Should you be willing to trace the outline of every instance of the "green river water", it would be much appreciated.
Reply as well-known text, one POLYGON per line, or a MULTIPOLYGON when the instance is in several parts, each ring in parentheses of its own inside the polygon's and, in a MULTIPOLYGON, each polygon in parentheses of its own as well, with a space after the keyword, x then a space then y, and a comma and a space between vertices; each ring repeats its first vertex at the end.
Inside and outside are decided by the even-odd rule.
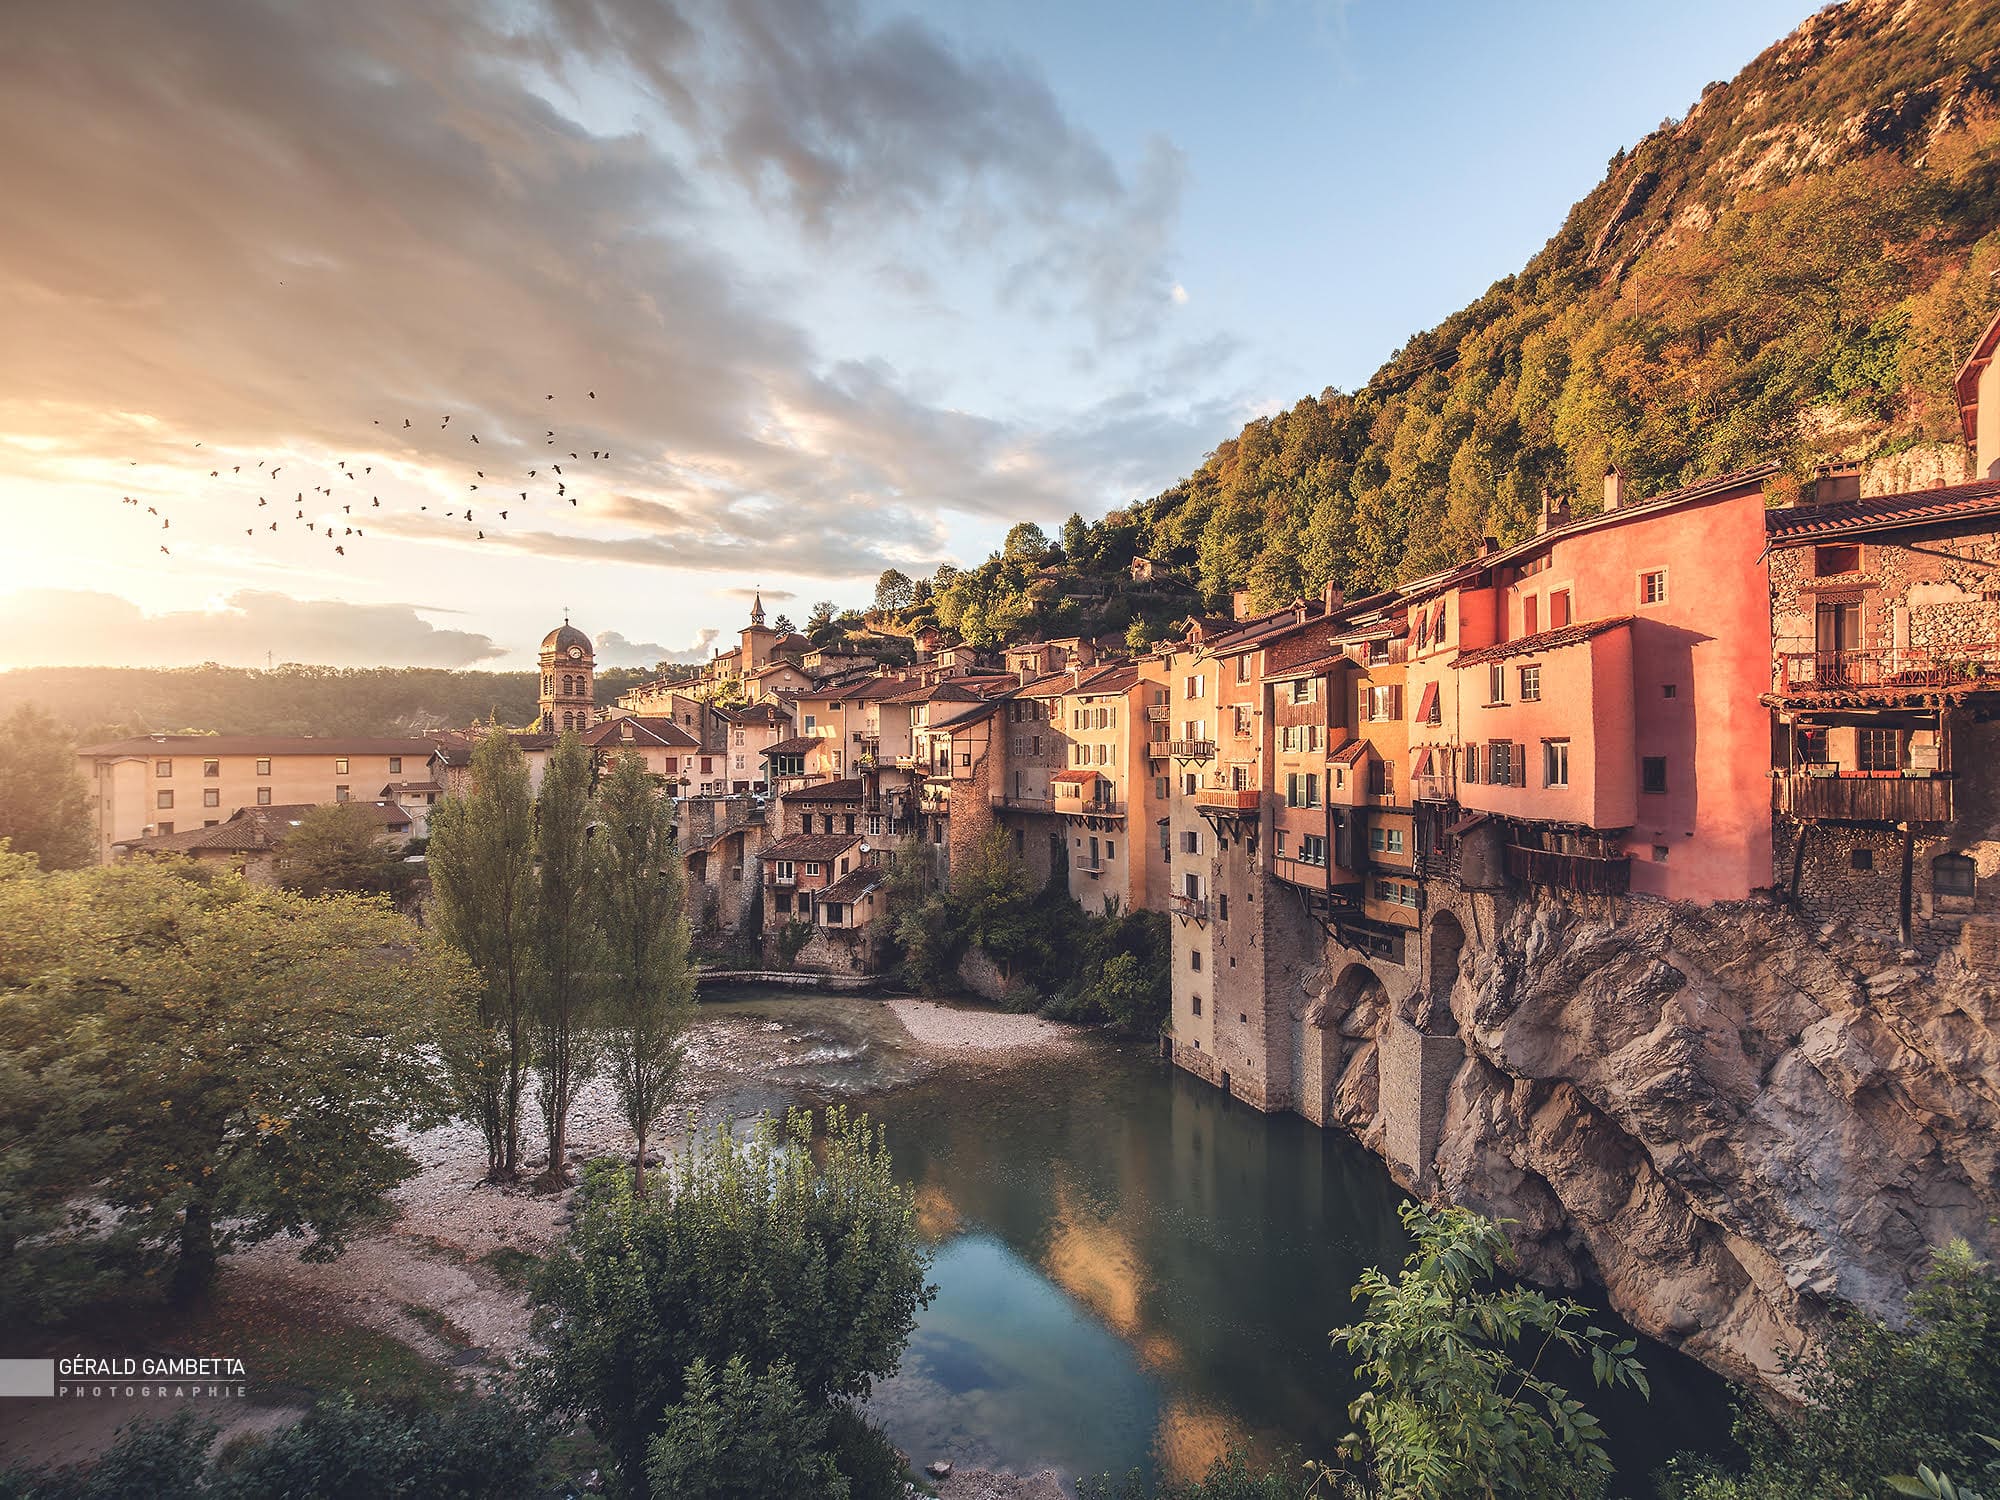
MULTIPOLYGON (((1408 1247, 1395 1211, 1403 1196, 1378 1161, 1347 1137, 1288 1115, 1265 1116, 1170 1068, 1144 1048, 1096 1040, 1054 1056, 927 1067, 897 1045, 898 1029, 877 1001, 740 992, 702 1009, 771 1038, 716 1101, 739 1115, 796 1102, 850 1101, 883 1122, 898 1170, 913 1186, 934 1250, 935 1299, 922 1316, 899 1373, 877 1388, 870 1411, 918 1464, 937 1458, 1025 1473, 1050 1466, 1070 1477, 1138 1468, 1152 1475, 1195 1476, 1231 1445, 1325 1457, 1348 1429, 1350 1360, 1330 1349, 1326 1331, 1354 1316, 1348 1289, 1367 1265, 1396 1266, 1408 1247)), ((1659 1345, 1643 1345, 1654 1397, 1594 1392, 1586 1369, 1559 1371, 1611 1431, 1620 1470, 1615 1495, 1649 1495, 1648 1472, 1679 1448, 1715 1449, 1727 1439, 1728 1390, 1712 1373, 1659 1345)))

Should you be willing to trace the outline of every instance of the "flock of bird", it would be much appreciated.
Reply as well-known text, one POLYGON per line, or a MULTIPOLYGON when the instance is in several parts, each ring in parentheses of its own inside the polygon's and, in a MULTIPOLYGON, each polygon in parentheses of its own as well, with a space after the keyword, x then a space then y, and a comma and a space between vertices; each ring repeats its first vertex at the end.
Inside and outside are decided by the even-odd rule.
MULTIPOLYGON (((363 481, 372 481, 373 464, 352 467, 347 460, 336 460, 334 472, 323 477, 335 482, 310 486, 315 500, 308 502, 306 489, 296 489, 292 502, 284 502, 275 481, 294 460, 265 469, 268 460, 259 459, 249 472, 245 500, 256 490, 250 511, 272 511, 271 517, 253 514, 243 533, 254 540, 262 533, 280 532, 284 504, 295 507, 291 525, 300 526, 331 546, 332 553, 345 558, 349 541, 365 539, 366 529, 356 522, 376 510, 386 509, 380 496, 370 490, 363 501, 363 481), (339 518, 333 517, 332 506, 339 505, 339 518), (355 490, 337 482, 344 479, 355 490)), ((560 457, 565 450, 557 429, 544 426, 544 447, 557 450, 544 463, 524 470, 532 488, 512 489, 521 478, 475 468, 466 493, 485 497, 461 511, 447 504, 434 512, 438 517, 471 528, 476 540, 486 540, 486 528, 509 521, 510 511, 530 502, 535 484, 549 502, 577 507, 580 501, 572 490, 577 465, 586 462, 584 449, 566 452, 573 470, 566 474, 560 457)), ((172 531, 172 516, 132 495, 123 495, 120 505, 157 520, 162 533, 172 531)), ((208 471, 209 480, 238 481, 246 476, 241 463, 208 471)), ((587 450, 587 461, 605 461, 613 457, 608 450, 587 450)), ((470 446, 480 446, 480 437, 460 424, 470 446)), ((437 430, 449 433, 453 415, 444 414, 437 430)), ((403 416, 398 432, 416 430, 411 417, 403 416)), ((160 555, 174 555, 165 537, 158 542, 160 555)), ((432 513, 428 500, 415 506, 417 513, 432 513)), ((587 400, 596 401, 596 391, 588 391, 587 400)), ((128 460, 128 466, 137 467, 139 460, 128 460)), ((372 425, 385 426, 379 417, 372 425)), ((556 401, 553 392, 544 399, 556 401)))

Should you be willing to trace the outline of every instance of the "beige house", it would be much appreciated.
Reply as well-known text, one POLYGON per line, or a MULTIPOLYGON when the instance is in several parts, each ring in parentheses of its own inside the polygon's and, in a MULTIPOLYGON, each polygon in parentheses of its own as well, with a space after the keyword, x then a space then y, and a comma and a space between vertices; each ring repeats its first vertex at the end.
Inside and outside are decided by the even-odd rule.
POLYGON ((116 845, 220 824, 238 809, 374 799, 388 783, 429 780, 434 747, 430 740, 348 737, 150 735, 86 746, 78 751, 81 770, 91 790, 98 862, 110 862, 116 845))
MULTIPOLYGON (((230 870, 259 885, 275 885, 278 846, 312 809, 311 804, 238 808, 228 819, 197 828, 120 842, 113 847, 118 856, 183 856, 206 866, 230 870)), ((399 847, 416 835, 410 815, 391 800, 368 800, 346 804, 359 817, 380 828, 383 837, 399 847)))

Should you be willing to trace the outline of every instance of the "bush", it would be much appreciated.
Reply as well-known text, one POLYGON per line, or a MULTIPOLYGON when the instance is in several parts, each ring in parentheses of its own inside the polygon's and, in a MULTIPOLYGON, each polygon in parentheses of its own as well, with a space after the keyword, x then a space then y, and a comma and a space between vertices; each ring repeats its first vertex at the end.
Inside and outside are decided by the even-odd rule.
POLYGON ((17 1468, 0 1473, 0 1500, 117 1500, 144 1495, 151 1500, 342 1500, 363 1495, 373 1500, 506 1500, 532 1490, 542 1475, 548 1432, 509 1398, 494 1397, 460 1402, 442 1410, 407 1411, 342 1402, 318 1406, 292 1427, 232 1444, 217 1458, 208 1456, 218 1425, 185 1409, 162 1421, 142 1421, 128 1426, 94 1464, 57 1470, 17 1468))
POLYGON ((1889 1476, 1915 1474, 1922 1465, 1962 1485, 1992 1474, 1994 1451, 1982 1434, 1996 1431, 1995 1413, 2000 1411, 2000 1279, 1959 1240, 1937 1253, 1924 1285, 1910 1298, 1908 1327, 1898 1330, 1856 1314, 1838 1323, 1823 1346, 1785 1365, 1805 1399, 1800 1409, 1777 1416, 1748 1401, 1740 1406, 1734 1432, 1749 1461, 1740 1471, 1684 1456, 1670 1466, 1667 1492, 1678 1500, 1826 1500, 1880 1495, 1889 1476))
POLYGON ((896 1181, 878 1130, 835 1107, 817 1141, 807 1112, 792 1111, 782 1130, 768 1117, 741 1143, 724 1126, 689 1141, 665 1170, 668 1191, 637 1201, 623 1176, 594 1167, 586 1179, 583 1212, 536 1280, 537 1382, 551 1411, 583 1418, 610 1447, 620 1470, 636 1488, 663 1411, 684 1400, 685 1372, 698 1358, 715 1370, 739 1355, 753 1371, 787 1361, 807 1402, 865 1396, 876 1378, 894 1371, 920 1310, 930 1299, 911 1192, 896 1181))
POLYGON ((830 1412, 805 1400, 789 1365, 780 1362, 756 1376, 740 1356, 730 1359, 718 1375, 700 1358, 683 1371, 681 1401, 664 1409, 658 1434, 648 1442, 645 1469, 651 1495, 658 1500, 760 1500, 780 1496, 795 1500, 849 1500, 849 1486, 824 1448, 830 1412))
POLYGON ((1292 1454, 1269 1468, 1256 1467, 1242 1450, 1232 1450, 1223 1458, 1216 1461, 1201 1480, 1190 1483, 1169 1483, 1148 1492, 1137 1470, 1118 1483, 1105 1476, 1079 1484, 1079 1500, 1333 1500, 1358 1492, 1344 1480, 1331 1489, 1324 1480, 1315 1487, 1312 1474, 1292 1454))

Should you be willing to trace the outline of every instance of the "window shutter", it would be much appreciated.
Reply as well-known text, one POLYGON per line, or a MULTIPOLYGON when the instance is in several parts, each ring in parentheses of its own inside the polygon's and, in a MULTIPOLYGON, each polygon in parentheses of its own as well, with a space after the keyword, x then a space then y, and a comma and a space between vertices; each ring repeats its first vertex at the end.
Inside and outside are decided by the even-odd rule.
POLYGON ((1517 742, 1513 744, 1510 756, 1512 778, 1512 785, 1523 788, 1527 783, 1526 770, 1525 745, 1517 742))
POLYGON ((1393 684, 1390 689, 1390 711, 1387 717, 1394 722, 1402 719, 1403 707, 1403 689, 1402 684, 1393 684))

